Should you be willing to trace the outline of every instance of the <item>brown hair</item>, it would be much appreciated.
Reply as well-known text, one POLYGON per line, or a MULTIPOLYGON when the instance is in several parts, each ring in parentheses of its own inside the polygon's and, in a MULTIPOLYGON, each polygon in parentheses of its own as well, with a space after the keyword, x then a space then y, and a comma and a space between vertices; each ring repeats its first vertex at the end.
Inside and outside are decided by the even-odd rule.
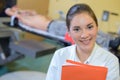
POLYGON ((85 12, 87 13, 92 17, 98 27, 98 24, 96 16, 92 9, 86 4, 81 4, 83 3, 79 4, 76 4, 71 7, 68 11, 66 18, 66 24, 69 31, 70 27, 70 23, 74 16, 77 14, 85 12))

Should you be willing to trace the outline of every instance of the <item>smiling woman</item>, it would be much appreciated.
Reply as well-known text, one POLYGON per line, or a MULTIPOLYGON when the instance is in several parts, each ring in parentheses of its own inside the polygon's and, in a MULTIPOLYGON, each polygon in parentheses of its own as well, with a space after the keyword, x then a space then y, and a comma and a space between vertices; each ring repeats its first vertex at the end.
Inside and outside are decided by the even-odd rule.
MULTIPOLYGON (((50 64, 49 68, 47 73, 46 80, 61 80, 61 76, 63 71, 63 65, 65 65, 66 61, 69 60, 70 60, 83 64, 96 66, 103 67, 108 69, 107 76, 105 80, 119 80, 119 65, 118 58, 111 53, 104 49, 99 46, 96 42, 97 35, 98 29, 98 24, 96 16, 93 11, 90 7, 89 5, 80 3, 82 4, 76 4, 74 5, 68 10, 66 18, 66 21, 68 33, 71 37, 75 43, 76 44, 66 47, 62 48, 56 51, 55 52, 50 64), (112 62, 112 66, 111 64, 112 62)), ((88 75, 86 75, 87 79, 88 77, 88 75)), ((89 72, 89 70, 85 73, 89 72)), ((77 72, 80 73, 82 72, 77 72)), ((70 74, 69 72, 68 74, 70 74)), ((89 78, 91 80, 93 79, 91 79, 89 78)), ((68 71, 68 68, 67 69, 68 71)), ((72 72, 71 73, 72 75, 72 72)), ((95 77, 94 78, 95 80, 95 77)))

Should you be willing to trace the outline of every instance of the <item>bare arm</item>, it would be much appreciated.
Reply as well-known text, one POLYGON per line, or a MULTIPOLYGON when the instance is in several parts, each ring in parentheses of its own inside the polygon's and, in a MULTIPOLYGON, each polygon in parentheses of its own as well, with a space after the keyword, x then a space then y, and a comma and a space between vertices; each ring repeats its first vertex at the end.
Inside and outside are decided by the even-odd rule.
POLYGON ((52 21, 51 20, 42 15, 40 15, 36 14, 38 15, 28 16, 30 15, 27 16, 21 15, 18 17, 19 21, 23 23, 24 24, 28 25, 28 26, 42 30, 47 31, 48 24, 52 21))
POLYGON ((28 26, 42 30, 47 31, 48 24, 52 21, 51 19, 45 16, 38 14, 34 11, 30 10, 21 10, 17 8, 13 8, 15 7, 11 8, 7 8, 5 11, 6 14, 10 16, 14 16, 13 15, 17 17, 19 21, 28 26))

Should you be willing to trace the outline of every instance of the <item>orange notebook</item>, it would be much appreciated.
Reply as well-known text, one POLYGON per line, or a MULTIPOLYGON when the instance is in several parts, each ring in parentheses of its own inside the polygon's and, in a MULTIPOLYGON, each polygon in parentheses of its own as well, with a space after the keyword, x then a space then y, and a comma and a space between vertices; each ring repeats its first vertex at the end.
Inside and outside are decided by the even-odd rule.
POLYGON ((69 60, 65 61, 67 62, 67 64, 62 66, 62 69, 61 80, 106 80, 107 73, 108 69, 105 67, 98 66, 94 66, 90 65, 77 62, 69 60))

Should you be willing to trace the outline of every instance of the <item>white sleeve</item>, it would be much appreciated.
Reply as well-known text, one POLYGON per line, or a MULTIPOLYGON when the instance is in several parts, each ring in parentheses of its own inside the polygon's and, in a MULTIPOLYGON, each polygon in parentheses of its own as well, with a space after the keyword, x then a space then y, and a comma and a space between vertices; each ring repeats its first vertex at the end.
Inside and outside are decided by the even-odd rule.
POLYGON ((52 59, 47 73, 46 80, 60 80, 60 76, 61 70, 59 65, 59 61, 58 56, 59 56, 57 52, 56 51, 52 59))
POLYGON ((119 67, 119 63, 118 59, 113 57, 114 58, 110 58, 112 59, 107 63, 108 67, 108 73, 107 80, 120 80, 120 75, 119 70, 120 72, 119 67))

